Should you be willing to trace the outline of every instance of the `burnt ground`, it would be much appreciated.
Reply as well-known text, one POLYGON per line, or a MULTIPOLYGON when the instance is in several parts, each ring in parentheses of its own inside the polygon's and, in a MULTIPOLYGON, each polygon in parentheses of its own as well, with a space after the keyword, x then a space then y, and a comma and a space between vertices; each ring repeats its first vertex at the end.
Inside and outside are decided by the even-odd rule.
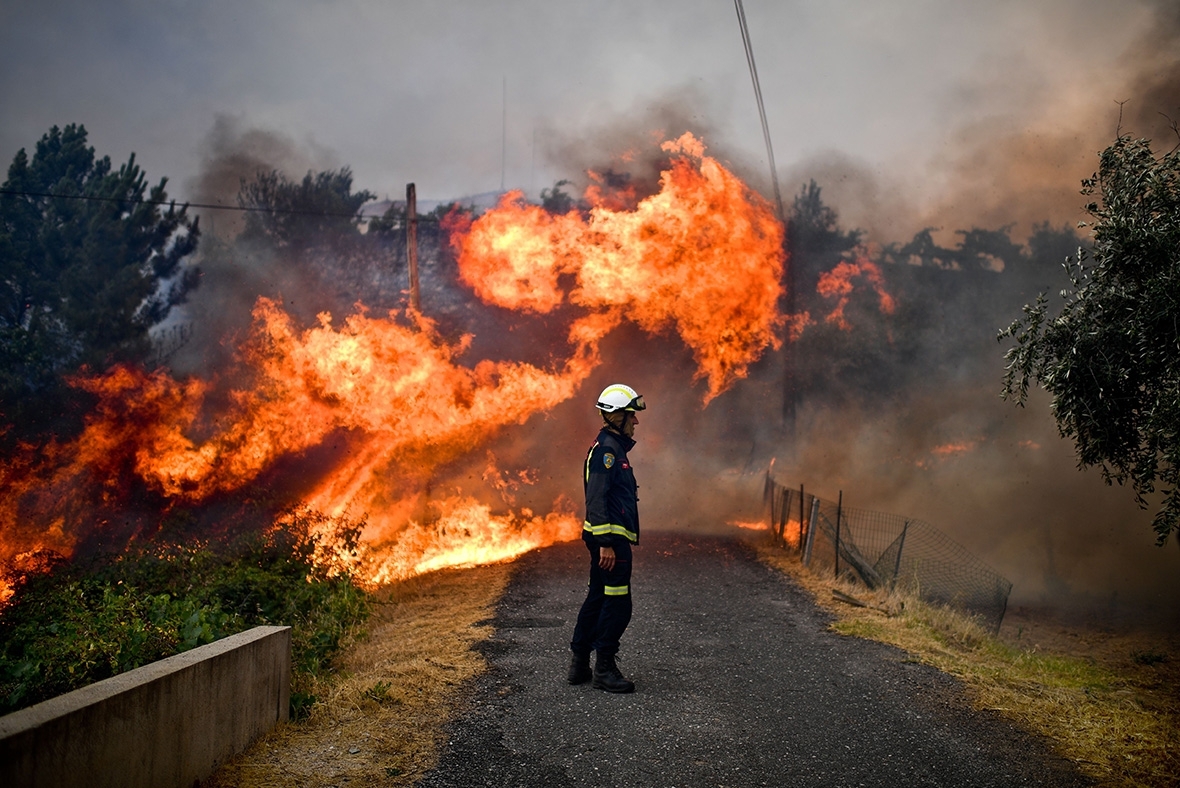
POLYGON ((951 677, 911 661, 898 649, 828 631, 829 617, 787 578, 759 563, 750 548, 733 539, 654 534, 634 551, 634 617, 621 645, 620 668, 638 687, 633 695, 614 695, 565 682, 571 628, 584 593, 588 554, 579 541, 533 552, 520 560, 495 617, 496 635, 483 645, 492 669, 471 685, 456 722, 450 726, 438 767, 417 783, 422 788, 489 786, 614 786, 632 788, 751 786, 1063 786, 1090 784, 1069 762, 1053 754, 1048 743, 1018 729, 992 712, 972 710, 966 691, 951 677))

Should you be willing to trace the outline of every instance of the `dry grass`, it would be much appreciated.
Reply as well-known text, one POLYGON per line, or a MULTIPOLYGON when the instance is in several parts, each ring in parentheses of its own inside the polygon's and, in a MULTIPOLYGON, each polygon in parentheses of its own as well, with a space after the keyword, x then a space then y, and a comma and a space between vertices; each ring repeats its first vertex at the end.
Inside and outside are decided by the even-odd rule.
POLYGON ((759 544, 760 559, 791 576, 816 598, 817 603, 837 616, 833 630, 898 646, 920 661, 961 679, 973 694, 977 707, 997 710, 1026 729, 1051 739, 1061 755, 1076 762, 1082 771, 1106 786, 1175 786, 1180 776, 1180 640, 1160 635, 1120 639, 1123 648, 1078 649, 1065 637, 1056 638, 1057 649, 993 636, 968 616, 831 578, 821 578, 800 565, 799 559, 767 544, 759 544), (835 590, 869 603, 871 607, 856 607, 837 601, 835 590))
POLYGON ((336 672, 305 689, 318 698, 305 721, 280 725, 214 775, 206 786, 268 788, 275 786, 409 786, 434 764, 443 727, 452 715, 459 685, 483 671, 487 663, 471 646, 491 635, 491 626, 478 623, 491 617, 509 579, 510 566, 502 564, 465 570, 444 570, 387 587, 378 592, 374 615, 367 624, 367 632, 347 648, 335 666, 336 672))

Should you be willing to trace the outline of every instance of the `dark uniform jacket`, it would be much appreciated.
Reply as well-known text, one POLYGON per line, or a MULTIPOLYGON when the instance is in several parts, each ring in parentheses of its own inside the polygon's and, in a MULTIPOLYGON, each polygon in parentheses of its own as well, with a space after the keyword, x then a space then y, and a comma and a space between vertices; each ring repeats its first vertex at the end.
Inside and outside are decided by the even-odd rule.
POLYGON ((635 440, 603 428, 587 455, 584 472, 586 509, 583 538, 587 543, 609 548, 620 538, 636 545, 639 540, 639 526, 637 484, 626 453, 635 446, 635 440))

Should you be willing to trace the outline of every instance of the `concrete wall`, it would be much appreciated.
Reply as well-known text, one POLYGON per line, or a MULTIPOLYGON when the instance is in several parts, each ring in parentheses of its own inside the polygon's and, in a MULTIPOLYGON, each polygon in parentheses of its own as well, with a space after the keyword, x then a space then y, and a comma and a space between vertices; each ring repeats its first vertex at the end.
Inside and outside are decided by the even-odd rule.
POLYGON ((192 786, 288 715, 290 676, 290 627, 266 626, 253 629, 122 674, 0 718, 0 787, 34 787, 107 786, 157 788, 192 786))

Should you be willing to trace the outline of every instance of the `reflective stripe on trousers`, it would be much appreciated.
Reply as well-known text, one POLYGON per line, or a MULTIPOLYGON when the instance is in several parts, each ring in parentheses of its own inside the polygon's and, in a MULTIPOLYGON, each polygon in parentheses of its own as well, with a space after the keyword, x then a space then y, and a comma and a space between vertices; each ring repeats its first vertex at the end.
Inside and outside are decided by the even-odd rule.
POLYGON ((586 598, 580 610, 571 643, 571 649, 576 653, 586 653, 594 651, 610 655, 617 653, 620 639, 630 621, 632 610, 632 597, 630 589, 631 559, 631 545, 622 539, 614 547, 616 558, 614 569, 607 571, 598 566, 600 552, 598 545, 587 545, 590 555, 590 581, 586 598))

